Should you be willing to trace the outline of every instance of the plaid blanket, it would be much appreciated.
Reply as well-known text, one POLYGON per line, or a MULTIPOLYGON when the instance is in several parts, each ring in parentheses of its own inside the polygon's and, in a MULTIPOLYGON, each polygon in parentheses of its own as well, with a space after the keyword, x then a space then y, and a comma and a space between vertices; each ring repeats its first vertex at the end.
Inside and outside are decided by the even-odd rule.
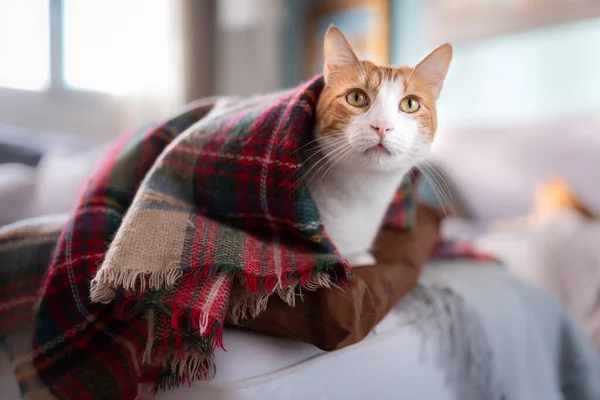
POLYGON ((7 353, 22 394, 22 398, 28 400, 45 400, 54 398, 37 375, 32 362, 32 354, 33 310, 50 261, 62 229, 69 216, 63 215, 55 215, 26 220, 0 228, 0 347, 7 353))
POLYGON ((39 376, 52 391, 63 398, 135 398, 139 381, 153 380, 160 389, 197 379, 214 376, 213 351, 222 345, 222 330, 227 316, 234 324, 248 316, 256 316, 265 306, 267 297, 275 293, 293 304, 296 289, 343 288, 351 279, 350 268, 340 257, 324 231, 317 210, 301 177, 303 156, 300 150, 312 137, 316 100, 324 84, 321 76, 289 91, 246 99, 208 99, 195 104, 174 119, 121 138, 83 189, 77 207, 63 230, 43 286, 35 317, 33 362, 39 376), (232 284, 245 286, 247 297, 230 299, 232 284))
MULTIPOLYGON (((275 294, 293 305, 296 289, 344 288, 352 278, 349 266, 341 259, 323 229, 318 212, 302 179, 304 154, 300 149, 311 140, 316 102, 323 85, 321 76, 291 90, 247 99, 215 98, 195 102, 180 114, 160 124, 149 126, 120 138, 82 189, 77 207, 66 221, 30 222, 7 228, 4 238, 0 232, 0 336, 10 343, 14 329, 32 325, 30 308, 39 296, 33 323, 33 353, 11 354, 22 391, 69 399, 134 399, 139 382, 152 381, 158 390, 214 375, 213 351, 222 346, 222 330, 226 320, 234 324, 262 312, 269 296, 275 294), (245 288, 244 296, 231 298, 230 292, 234 284, 245 288), (50 263, 45 280, 41 279, 50 263)), ((411 189, 417 174, 402 183, 386 217, 386 225, 407 230, 415 224, 414 197, 411 189)))

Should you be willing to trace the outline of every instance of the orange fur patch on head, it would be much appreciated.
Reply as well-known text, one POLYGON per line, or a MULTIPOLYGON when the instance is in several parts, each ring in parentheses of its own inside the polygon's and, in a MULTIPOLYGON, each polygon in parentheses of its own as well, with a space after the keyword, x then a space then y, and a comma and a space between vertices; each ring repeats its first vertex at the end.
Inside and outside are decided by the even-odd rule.
MULTIPOLYGON (((417 99, 420 105, 419 109, 409 115, 417 122, 420 132, 432 140, 437 129, 437 120, 436 101, 440 93, 452 55, 451 46, 447 44, 439 47, 414 68, 406 67, 377 66, 371 62, 358 60, 345 37, 338 29, 332 26, 326 34, 324 47, 325 59, 324 72, 326 84, 320 96, 317 107, 316 116, 317 129, 320 135, 325 136, 343 135, 352 118, 369 111, 383 84, 391 82, 398 86, 403 98, 410 97, 417 99), (363 93, 367 96, 367 105, 362 107, 352 106, 345 97, 355 89, 363 93)), ((397 112, 402 112, 399 103, 397 112)))

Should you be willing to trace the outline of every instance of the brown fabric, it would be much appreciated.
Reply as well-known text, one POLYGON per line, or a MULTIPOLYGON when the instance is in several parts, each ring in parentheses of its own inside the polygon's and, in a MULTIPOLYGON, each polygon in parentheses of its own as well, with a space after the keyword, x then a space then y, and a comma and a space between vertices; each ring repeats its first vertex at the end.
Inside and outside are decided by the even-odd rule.
MULTIPOLYGON (((381 233, 376 244, 375 256, 378 261, 377 265, 353 269, 354 276, 353 285, 344 291, 336 290, 320 290, 313 292, 304 292, 302 301, 297 301, 295 307, 290 306, 276 296, 271 296, 267 308, 255 319, 248 321, 242 328, 263 334, 291 338, 312 344, 323 350, 330 351, 339 349, 358 342, 363 339, 404 295, 415 286, 421 270, 422 266, 427 259, 439 237, 439 228, 442 215, 439 210, 420 204, 417 209, 417 228, 411 232, 400 232, 384 229, 381 233)), ((234 288, 234 296, 244 293, 242 288, 234 288)))

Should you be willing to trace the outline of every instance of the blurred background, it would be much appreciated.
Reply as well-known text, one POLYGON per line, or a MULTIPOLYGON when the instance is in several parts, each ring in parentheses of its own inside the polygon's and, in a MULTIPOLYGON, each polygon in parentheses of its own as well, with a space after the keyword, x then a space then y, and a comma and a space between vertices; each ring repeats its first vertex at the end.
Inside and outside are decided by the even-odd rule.
POLYGON ((455 58, 440 107, 443 125, 465 127, 527 122, 585 114, 600 109, 600 51, 600 3, 594 0, 204 0, 0 0, 0 122, 31 128, 55 130, 99 141, 150 119, 169 114, 189 100, 215 94, 248 94, 291 86, 320 71, 323 33, 331 22, 339 26, 363 57, 395 65, 416 63, 433 48, 446 41, 455 46, 455 58))
POLYGON ((346 34, 359 56, 378 63, 414 65, 437 46, 449 41, 454 46, 454 58, 438 104, 439 127, 434 146, 434 158, 440 168, 428 177, 459 218, 445 220, 444 235, 472 240, 505 261, 508 269, 558 294, 572 309, 600 349, 600 223, 595 218, 600 211, 600 0, 0 0, 0 226, 25 218, 68 211, 73 207, 79 186, 103 154, 110 140, 126 131, 171 115, 191 100, 214 95, 249 95, 293 86, 321 71, 323 34, 332 22, 346 34), (541 219, 518 219, 523 216, 544 216, 566 210, 593 218, 551 230, 566 233, 558 238, 536 230, 541 219), (566 278, 555 271, 566 271, 577 279, 568 295, 561 295, 566 278), (508 222, 510 234, 498 236, 495 222, 508 222), (580 307, 568 302, 583 299, 580 307), (571 273, 578 266, 580 274, 571 273))
POLYGON ((322 36, 330 23, 335 23, 348 37, 360 56, 382 63, 413 65, 444 41, 452 43, 456 53, 438 106, 440 126, 436 142, 436 155, 442 161, 468 215, 480 218, 508 217, 525 212, 531 207, 531 189, 541 178, 562 174, 593 207, 600 210, 600 195, 589 178, 600 170, 600 0, 103 0, 0 0, 0 163, 36 166, 50 150, 60 148, 62 157, 104 142, 144 123, 169 116, 191 100, 212 95, 244 95, 292 86, 321 71, 322 36))

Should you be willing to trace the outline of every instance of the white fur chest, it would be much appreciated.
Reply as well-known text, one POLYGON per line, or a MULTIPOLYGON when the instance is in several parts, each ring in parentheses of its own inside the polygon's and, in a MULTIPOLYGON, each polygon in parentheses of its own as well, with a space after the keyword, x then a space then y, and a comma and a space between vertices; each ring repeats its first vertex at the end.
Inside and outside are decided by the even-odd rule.
POLYGON ((360 259, 369 253, 393 197, 404 175, 408 170, 397 171, 384 173, 378 172, 347 170, 343 168, 335 168, 325 177, 313 177, 309 181, 309 190, 319 210, 326 231, 342 256, 350 261, 360 259))

